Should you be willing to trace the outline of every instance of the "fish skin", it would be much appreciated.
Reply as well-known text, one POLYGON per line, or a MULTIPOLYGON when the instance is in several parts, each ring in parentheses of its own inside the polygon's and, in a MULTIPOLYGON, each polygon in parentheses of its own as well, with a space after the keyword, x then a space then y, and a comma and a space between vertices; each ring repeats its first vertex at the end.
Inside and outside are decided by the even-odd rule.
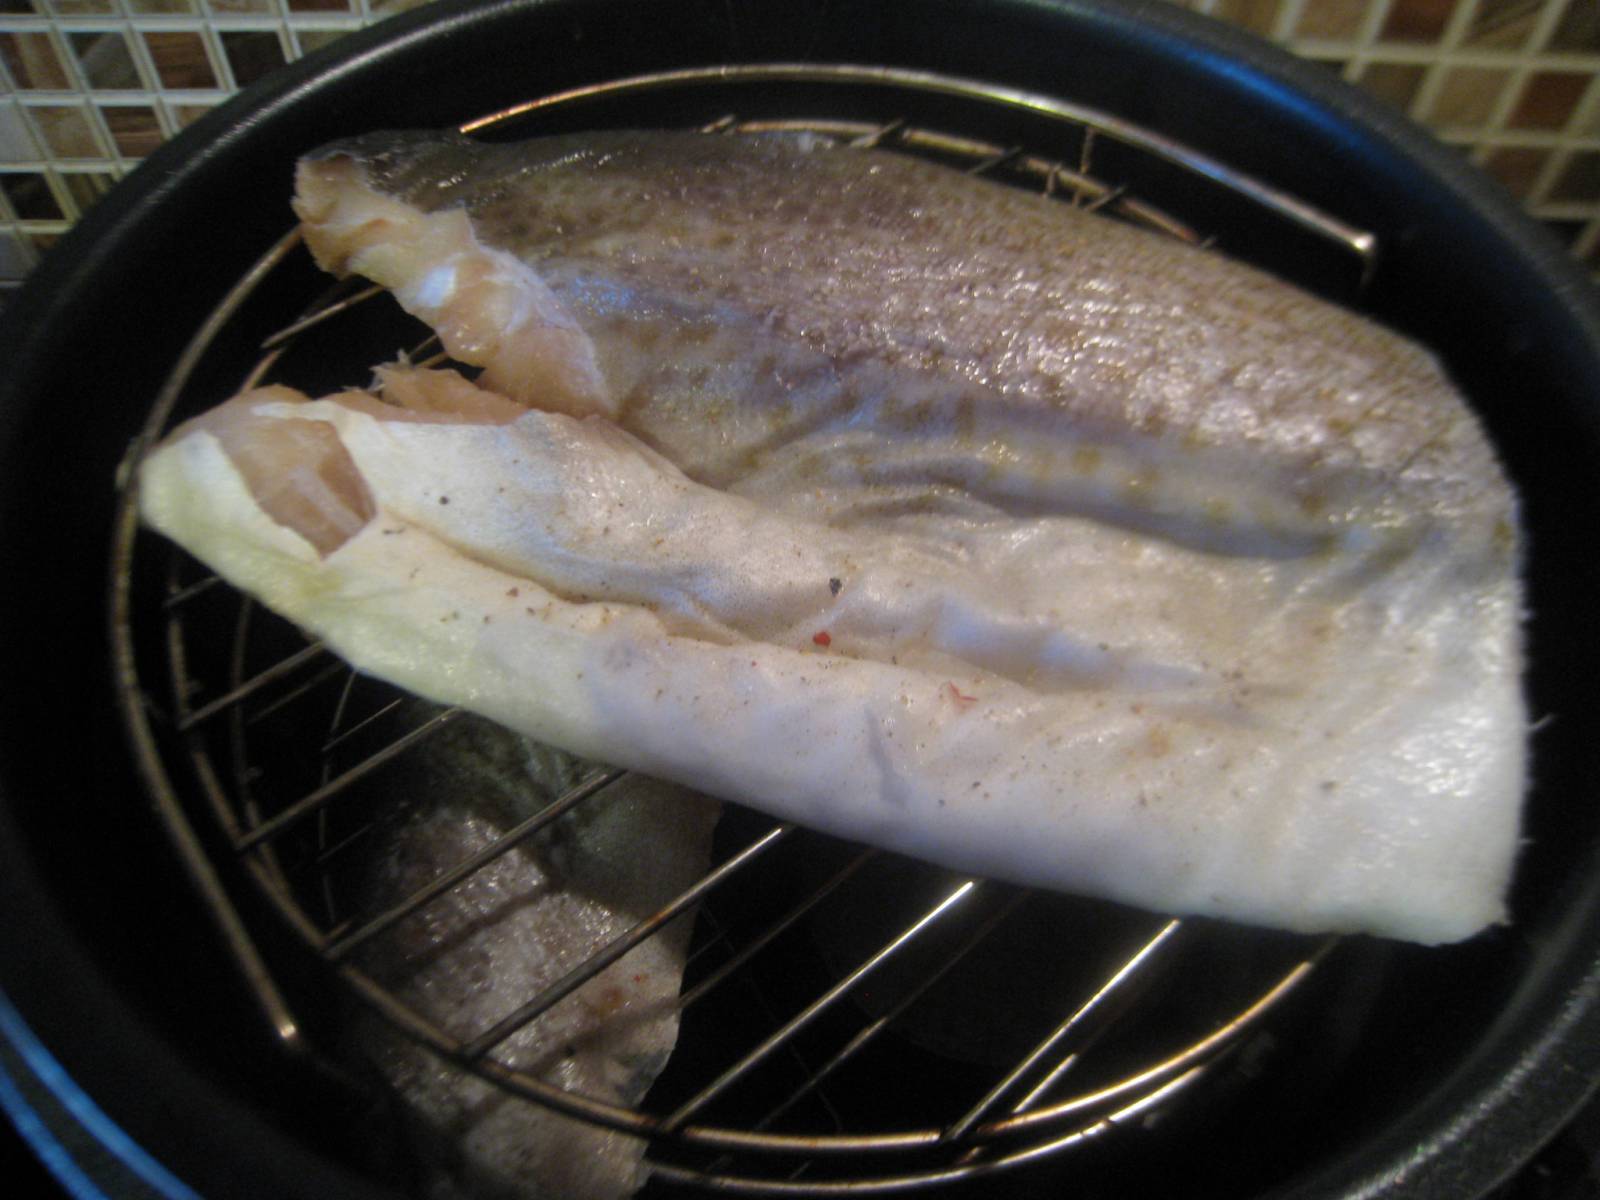
MULTIPOLYGON (((708 869, 717 804, 670 784, 628 775, 357 951, 359 965, 415 1013, 461 1040, 469 1040, 550 984, 583 958, 676 898, 708 869)), ((636 1192, 648 1174, 643 1140, 569 1117, 507 1092, 431 1052, 375 1014, 362 1009, 346 1032, 349 1045, 368 1058, 396 1091, 406 1116, 408 1141, 424 1168, 427 1195, 437 1200, 466 1196, 572 1200, 619 1200, 636 1192)), ((465 715, 364 790, 382 803, 355 876, 362 912, 380 913, 487 846, 593 771, 478 718, 465 715)), ((637 1106, 664 1065, 678 1037, 678 998, 692 917, 672 924, 495 1048, 498 1061, 567 1090, 623 1107, 637 1106)), ((411 700, 406 717, 429 715, 428 706, 411 700)))
POLYGON ((373 277, 442 328, 452 352, 521 388, 527 379, 501 365, 538 360, 528 415, 493 429, 393 422, 349 404, 241 397, 253 420, 322 420, 335 427, 378 504, 378 518, 326 555, 270 516, 205 430, 179 431, 144 470, 145 519, 376 674, 574 750, 958 868, 1158 907, 1308 931, 1363 930, 1428 942, 1459 940, 1502 918, 1526 770, 1515 499, 1475 418, 1424 350, 1247 267, 1049 201, 917 162, 803 139, 617 134, 481 149, 455 135, 386 134, 333 146, 302 162, 297 207, 320 263, 373 277))
MULTIPOLYGON (((1238 262, 1026 192, 901 155, 836 146, 808 135, 717 136, 619 131, 496 145, 452 133, 380 132, 320 149, 301 164, 300 212, 319 166, 353 163, 373 190, 428 213, 464 211, 479 241, 532 267, 594 344, 608 384, 604 407, 626 410, 624 423, 699 480, 735 486, 774 438, 793 453, 794 430, 846 395, 830 427, 848 424, 869 404, 876 420, 979 450, 994 437, 1062 437, 1112 453, 1132 441, 1140 448, 1117 482, 1143 478, 1144 507, 1159 507, 1167 473, 1175 499, 1196 501, 1179 481, 1260 480, 1253 498, 1292 528, 1310 511, 1324 521, 1408 522, 1421 513, 1486 529, 1493 571, 1504 569, 1508 539, 1495 522, 1515 523, 1511 491, 1489 444, 1434 360, 1413 342, 1238 262), (673 359, 694 370, 769 355, 783 381, 695 379, 683 398, 673 359), (665 371, 635 362, 641 339, 665 371), (1150 479, 1152 446, 1163 459, 1150 479)), ((346 269, 336 252, 317 252, 325 268, 346 269)), ((317 221, 306 220, 307 241, 319 250, 317 221)))

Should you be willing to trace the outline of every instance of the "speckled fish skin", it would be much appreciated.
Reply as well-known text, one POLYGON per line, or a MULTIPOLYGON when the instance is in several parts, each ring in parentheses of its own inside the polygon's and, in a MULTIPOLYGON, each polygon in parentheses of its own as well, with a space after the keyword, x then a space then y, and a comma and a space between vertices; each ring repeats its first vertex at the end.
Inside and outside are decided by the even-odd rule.
MULTIPOLYGON (((592 953, 674 899, 708 869, 717 805, 682 788, 629 775, 360 949, 358 963, 416 1013, 462 1040, 478 1035, 592 953)), ((349 1030, 349 1042, 373 1062, 404 1103, 407 1140, 423 1165, 429 1199, 625 1200, 648 1176, 642 1140, 569 1117, 506 1091, 436 1055, 375 1014, 362 1010, 349 1030)), ((415 751, 368 791, 381 794, 382 815, 364 845, 365 864, 358 892, 366 913, 381 912, 488 846, 591 773, 580 764, 468 715, 415 751)), ((498 1060, 569 1091, 619 1106, 636 1106, 659 1074, 678 1039, 678 996, 691 930, 685 918, 642 944, 495 1048, 498 1060)))
POLYGON ((280 388, 245 395, 171 438, 143 472, 145 519, 372 672, 591 758, 624 764, 837 833, 975 872, 1169 909, 1309 931, 1361 930, 1426 942, 1457 941, 1503 918, 1526 771, 1515 499, 1474 417, 1427 354, 1391 333, 1227 259, 929 164, 807 138, 622 133, 485 148, 454 135, 383 134, 329 148, 301 162, 296 203, 311 250, 327 269, 373 277, 437 329, 454 357, 485 368, 476 386, 451 373, 389 371, 384 403, 351 394, 313 402, 280 388), (314 524, 266 500, 240 444, 312 447, 324 512, 314 524), (448 423, 405 413, 434 390, 471 417, 448 423))
POLYGON ((600 379, 574 410, 613 414, 701 482, 759 490, 776 441, 789 479, 891 490, 910 472, 912 449, 855 464, 853 437, 866 416, 918 447, 945 448, 938 463, 914 458, 990 505, 1012 509, 1043 502, 1171 532, 1214 546, 1249 535, 1296 549, 1358 519, 1368 524, 1447 520, 1479 537, 1486 569, 1503 573, 1512 551, 1512 496, 1485 438, 1432 359, 1413 343, 1243 265, 1043 198, 903 156, 833 146, 802 135, 741 137, 616 132, 494 146, 449 133, 381 133, 328 147, 302 164, 299 201, 310 245, 330 270, 359 269, 310 214, 318 168, 351 162, 373 190, 427 213, 465 211, 479 241, 531 266, 593 345, 600 379), (955 444, 966 468, 945 461, 955 444), (995 484, 979 474, 1023 476, 995 484))

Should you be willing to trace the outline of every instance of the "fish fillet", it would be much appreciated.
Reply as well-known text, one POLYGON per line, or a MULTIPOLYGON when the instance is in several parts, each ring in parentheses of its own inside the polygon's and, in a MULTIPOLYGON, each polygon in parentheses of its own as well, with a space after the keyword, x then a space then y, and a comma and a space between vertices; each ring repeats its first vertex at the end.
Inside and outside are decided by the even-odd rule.
MULTIPOLYGON (((716 803, 669 784, 630 774, 541 834, 488 864, 410 919, 362 949, 360 965, 413 1010, 464 1041, 474 1037, 607 943, 667 904, 703 874, 709 864, 716 803)), ((426 1194, 434 1200, 471 1196, 615 1200, 634 1194, 647 1175, 643 1140, 571 1118, 507 1092, 427 1050, 374 1014, 363 1010, 349 1036, 395 1089, 408 1117, 408 1141, 425 1165, 426 1194)), ((468 718, 445 731, 381 783, 388 812, 369 839, 361 896, 366 912, 381 912, 477 852, 579 781, 579 765, 482 721, 468 718)), ((498 1061, 572 1091, 623 1106, 637 1105, 666 1062, 677 1039, 679 993, 690 925, 683 918, 645 942, 495 1048, 498 1061)))
POLYGON ((1225 258, 934 165, 808 137, 618 133, 490 146, 449 134, 381 134, 328 147, 300 163, 295 206, 320 264, 382 282, 480 376, 388 368, 380 399, 358 391, 313 401, 280 386, 250 393, 176 431, 143 468, 145 519, 369 671, 563 747, 960 869, 1165 909, 1303 930, 1361 930, 1426 942, 1459 940, 1503 918, 1525 777, 1516 500, 1475 418, 1426 352, 1380 327, 1225 258))

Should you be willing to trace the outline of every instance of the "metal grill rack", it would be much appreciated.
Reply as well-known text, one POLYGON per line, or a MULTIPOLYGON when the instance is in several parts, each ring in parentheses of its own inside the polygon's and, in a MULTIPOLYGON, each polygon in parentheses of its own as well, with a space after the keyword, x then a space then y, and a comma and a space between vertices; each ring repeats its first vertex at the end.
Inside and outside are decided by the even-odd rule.
MULTIPOLYGON (((300 339, 338 330, 338 343, 358 348, 407 328, 388 299, 348 286, 316 295, 292 232, 239 281, 176 364, 128 461, 112 569, 112 633, 125 718, 156 806, 276 1034, 288 1051, 319 1054, 240 910, 266 902, 303 946, 329 987, 352 996, 448 1064, 525 1100, 600 1126, 647 1138, 656 1178, 735 1192, 893 1191, 980 1177, 1129 1136, 1208 1082, 1305 980, 1332 943, 1173 920, 952 875, 729 807, 720 826, 711 870, 680 895, 481 1028, 460 1035, 389 990, 363 964, 363 951, 426 913, 431 904, 614 786, 623 772, 592 766, 550 802, 402 898, 374 910, 355 906, 346 875, 373 823, 371 792, 469 716, 425 706, 354 672, 178 552, 138 532, 131 482, 141 456, 176 417, 222 398, 194 393, 198 375, 278 380, 300 339), (613 1103, 510 1065, 497 1051, 515 1031, 558 1005, 635 946, 684 921, 695 924, 680 1006, 683 1040, 657 1085, 638 1106, 613 1103), (307 299, 250 362, 226 348, 241 310, 287 278, 307 299), (851 1072, 885 1071, 903 1086, 863 1088, 851 1072), (241 877, 253 894, 247 906, 232 889, 241 877)), ((709 135, 785 127, 941 159, 1197 243, 1203 235, 1098 170, 1132 154, 1252 205, 1262 223, 1295 229, 1343 255, 1352 291, 1373 271, 1373 237, 1153 133, 1051 99, 940 76, 868 68, 783 65, 682 72, 631 79, 540 99, 470 123, 466 130, 494 134, 580 119, 597 108, 660 96, 716 104, 728 87, 863 89, 888 110, 876 121, 808 115, 724 116, 703 126, 709 135), (1019 112, 1051 133, 1044 152, 899 120, 895 104, 931 97, 974 113, 1019 112)), ((376 358, 344 364, 360 374, 376 358)))

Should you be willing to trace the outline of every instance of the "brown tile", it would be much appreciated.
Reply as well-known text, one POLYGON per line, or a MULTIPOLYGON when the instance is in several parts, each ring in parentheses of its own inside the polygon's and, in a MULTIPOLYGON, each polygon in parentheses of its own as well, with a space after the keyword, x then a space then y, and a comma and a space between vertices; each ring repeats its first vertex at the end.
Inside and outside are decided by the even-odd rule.
POLYGON ((1349 39, 1358 35, 1369 5, 1369 0, 1321 0, 1306 5, 1294 30, 1294 35, 1303 38, 1349 39))
POLYGON ((1484 164, 1484 169, 1518 199, 1526 199, 1551 151, 1544 148, 1524 147, 1503 147, 1491 152, 1484 164))
POLYGON ((250 14, 274 14, 273 0, 205 0, 206 9, 210 12, 227 15, 250 14))
POLYGON ((291 12, 300 11, 314 11, 318 12, 335 11, 343 12, 351 10, 351 0, 287 0, 287 7, 291 12))
POLYGON ((1549 41, 1548 48, 1556 51, 1592 53, 1600 50, 1600 3, 1595 0, 1570 0, 1549 41))
POLYGON ((351 30, 341 29, 297 29, 296 38, 302 53, 309 53, 338 40, 351 30))
POLYGON ((1334 75, 1342 77, 1349 60, 1312 58, 1308 58, 1306 61, 1331 71, 1334 75))
POLYGON ((124 0, 133 13, 163 14, 178 13, 191 13, 196 11, 195 0, 124 0))
POLYGON ((10 32, 0 34, 0 59, 3 59, 18 90, 62 90, 72 87, 70 76, 47 33, 10 32))
POLYGON ((1213 10, 1214 15, 1223 20, 1258 34, 1266 35, 1271 33, 1281 5, 1281 0, 1220 0, 1213 10))
POLYGON ((169 106, 169 110, 176 126, 180 129, 186 127, 210 111, 214 106, 208 105, 174 104, 169 106))
POLYGON ((30 14, 43 11, 43 5, 42 0, 0 0, 0 13, 13 14, 30 14))
POLYGON ((43 141, 53 155, 59 158, 94 158, 102 156, 103 150, 96 136, 90 115, 82 105, 30 106, 29 111, 43 141))
POLYGON ((285 64, 285 59, 276 31, 223 31, 220 36, 225 54, 232 69, 236 83, 242 88, 285 64))
POLYGON ((113 0, 50 0, 50 6, 58 14, 65 16, 89 16, 113 14, 117 11, 113 0))
POLYGON ((62 235, 56 232, 30 231, 24 235, 34 248, 37 254, 41 255, 54 247, 62 235))
POLYGON ((1526 42, 1544 4, 1539 0, 1480 0, 1479 6, 1463 38, 1463 45, 1476 48, 1518 49, 1526 42))
POLYGON ((61 172, 60 180, 80 216, 90 208, 109 191, 116 181, 114 176, 107 172, 61 172))
POLYGON ((12 283, 23 278, 27 273, 33 261, 33 256, 29 253, 19 235, 7 232, 0 232, 0 282, 12 283))
POLYGON ((1575 71, 1541 71, 1528 78, 1507 122, 1509 127, 1520 129, 1559 129, 1567 123, 1592 78, 1591 73, 1575 71))
POLYGON ((1423 81, 1426 69, 1423 64, 1378 62, 1367 65, 1358 82, 1363 88, 1403 109, 1408 109, 1423 81))
POLYGON ((99 109, 119 153, 128 158, 142 158, 158 147, 164 139, 157 116, 153 108, 146 105, 102 105, 99 109))
POLYGON ((20 220, 65 220, 65 215, 49 186, 46 176, 38 172, 2 172, 0 176, 0 186, 13 211, 20 220))
POLYGON ((1573 155, 1557 177, 1548 194, 1547 199, 1556 202, 1579 202, 1600 201, 1600 151, 1583 151, 1573 155))
POLYGON ((1588 227, 1587 220, 1550 219, 1541 222, 1557 239, 1560 243, 1572 250, 1576 250, 1576 244, 1588 227))
POLYGON ((1386 16, 1379 35, 1381 41, 1433 44, 1439 41, 1452 14, 1457 6, 1458 0, 1394 0, 1386 16))
POLYGON ((163 89, 214 89, 220 85, 208 57, 203 36, 195 31, 146 31, 142 35, 163 89))
POLYGON ((40 150, 21 108, 15 101, 0 101, 0 163, 17 164, 34 161, 40 158, 40 150))
POLYGON ((137 90, 143 86, 124 35, 119 31, 71 33, 69 39, 81 70, 91 89, 98 90, 137 90))
POLYGON ((1436 127, 1479 128, 1487 124, 1498 100, 1510 77, 1510 71, 1494 68, 1458 67, 1447 70, 1425 118, 1436 127))

